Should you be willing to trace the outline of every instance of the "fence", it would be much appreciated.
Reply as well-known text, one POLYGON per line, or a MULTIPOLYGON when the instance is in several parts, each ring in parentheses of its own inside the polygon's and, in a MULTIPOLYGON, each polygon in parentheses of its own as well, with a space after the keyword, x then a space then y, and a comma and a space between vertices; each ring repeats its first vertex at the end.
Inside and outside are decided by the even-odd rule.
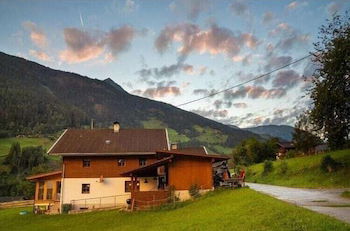
POLYGON ((132 192, 132 198, 133 200, 132 209, 136 208, 139 209, 147 209, 165 204, 170 202, 174 200, 171 196, 169 191, 165 190, 161 190, 159 191, 142 191, 132 192))
POLYGON ((118 195, 102 197, 90 198, 83 199, 71 200, 72 210, 89 210, 98 209, 111 208, 124 207, 126 204, 126 200, 130 198, 130 194, 126 194, 124 195, 118 195))
POLYGON ((0 203, 0 208, 12 208, 25 207, 33 205, 34 201, 32 200, 24 200, 20 201, 16 201, 6 202, 0 203))

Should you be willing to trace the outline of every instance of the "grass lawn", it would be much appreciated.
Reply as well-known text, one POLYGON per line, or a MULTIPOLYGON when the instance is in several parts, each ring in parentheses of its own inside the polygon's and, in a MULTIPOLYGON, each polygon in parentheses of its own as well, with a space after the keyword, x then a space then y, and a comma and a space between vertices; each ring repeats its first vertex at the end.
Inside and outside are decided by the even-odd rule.
POLYGON ((273 171, 266 175, 262 174, 263 170, 263 164, 258 164, 250 166, 247 171, 247 181, 250 182, 262 183, 295 187, 318 188, 337 188, 350 187, 350 149, 310 156, 293 158, 285 160, 288 166, 286 173, 281 173, 281 161, 273 161, 273 171), (336 172, 326 173, 319 168, 323 157, 328 154, 339 163, 344 164, 342 168, 336 172))
MULTIPOLYGON (((71 215, 36 215, 30 214, 22 216, 18 214, 22 209, 12 209, 0 210, 0 229, 13 231, 20 230, 31 230, 35 231, 46 230, 133 230, 241 230, 282 230, 286 231, 291 230, 305 230, 309 231, 316 230, 335 230, 339 231, 346 230, 350 230, 350 225, 341 222, 333 218, 310 211, 287 203, 259 193, 249 189, 242 189, 238 190, 232 190, 212 192, 194 202, 187 202, 183 203, 176 209, 166 209, 131 213, 112 211, 108 211, 71 215)), ((26 210, 30 211, 30 207, 26 210)))
POLYGON ((28 146, 40 146, 40 145, 47 149, 55 142, 47 138, 30 138, 24 137, 18 138, 12 137, 14 138, 1 138, 0 141, 0 158, 4 158, 8 153, 12 144, 12 143, 19 142, 21 146, 21 148, 28 146))

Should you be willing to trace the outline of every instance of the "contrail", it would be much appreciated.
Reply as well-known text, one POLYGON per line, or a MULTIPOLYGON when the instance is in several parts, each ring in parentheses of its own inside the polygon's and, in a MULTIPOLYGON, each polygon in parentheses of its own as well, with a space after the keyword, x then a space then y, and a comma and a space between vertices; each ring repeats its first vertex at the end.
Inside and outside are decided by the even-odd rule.
POLYGON ((80 21, 83 28, 84 28, 84 24, 81 12, 79 12, 80 17, 80 21))

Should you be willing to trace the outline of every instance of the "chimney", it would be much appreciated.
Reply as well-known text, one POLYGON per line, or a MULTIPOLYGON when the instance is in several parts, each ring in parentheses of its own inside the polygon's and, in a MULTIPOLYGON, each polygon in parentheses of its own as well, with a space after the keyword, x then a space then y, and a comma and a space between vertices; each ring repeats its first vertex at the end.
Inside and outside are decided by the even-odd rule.
POLYGON ((120 129, 120 123, 117 121, 116 120, 113 124, 113 131, 116 133, 118 133, 120 129))
POLYGON ((176 143, 172 143, 170 146, 171 151, 172 150, 176 150, 177 148, 177 144, 176 143))

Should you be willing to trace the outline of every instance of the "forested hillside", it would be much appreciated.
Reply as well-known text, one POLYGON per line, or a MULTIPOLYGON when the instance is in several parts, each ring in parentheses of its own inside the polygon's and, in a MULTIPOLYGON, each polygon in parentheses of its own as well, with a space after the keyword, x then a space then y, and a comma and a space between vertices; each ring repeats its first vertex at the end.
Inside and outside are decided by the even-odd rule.
POLYGON ((184 146, 195 145, 205 145, 214 152, 229 153, 234 145, 246 138, 259 136, 250 132, 228 126, 205 118, 198 115, 175 107, 171 105, 129 94, 117 84, 110 79, 103 81, 82 76, 77 74, 55 70, 21 58, 0 53, 0 124, 2 136, 24 134, 49 134, 70 127, 77 127, 88 126, 92 118, 98 127, 109 127, 114 120, 120 121, 122 127, 141 127, 154 128, 165 127, 169 128, 169 134, 172 141, 180 143, 184 146))

